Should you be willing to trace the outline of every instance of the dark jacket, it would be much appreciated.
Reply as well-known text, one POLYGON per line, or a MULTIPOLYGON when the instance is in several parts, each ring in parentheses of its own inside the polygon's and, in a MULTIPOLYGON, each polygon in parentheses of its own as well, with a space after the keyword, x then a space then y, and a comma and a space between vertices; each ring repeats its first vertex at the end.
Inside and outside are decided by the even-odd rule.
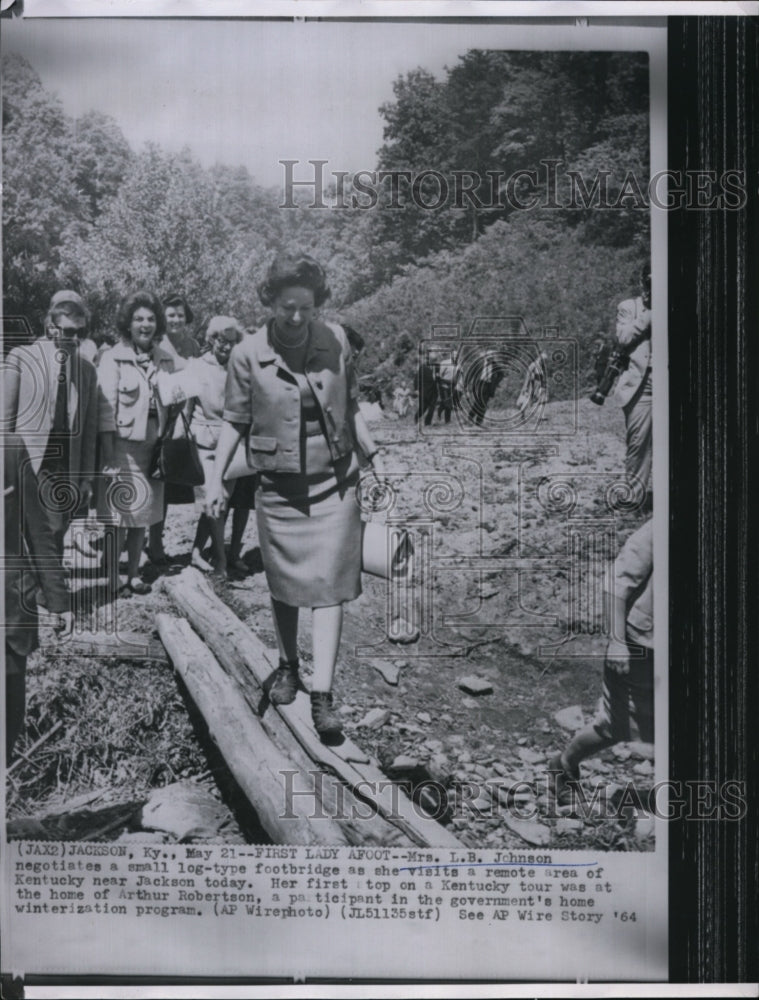
POLYGON ((26 448, 20 435, 11 432, 4 439, 4 491, 5 541, 4 560, 5 609, 3 629, 6 643, 19 655, 26 656, 38 646, 38 621, 36 605, 36 591, 41 586, 50 612, 59 613, 69 609, 69 595, 66 588, 66 576, 53 533, 39 497, 37 480, 26 448))

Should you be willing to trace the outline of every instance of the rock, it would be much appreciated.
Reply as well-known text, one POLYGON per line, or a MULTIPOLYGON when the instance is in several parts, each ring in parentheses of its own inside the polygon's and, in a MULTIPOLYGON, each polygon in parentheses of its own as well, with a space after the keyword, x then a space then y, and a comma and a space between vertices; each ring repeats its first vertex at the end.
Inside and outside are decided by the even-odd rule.
POLYGON ((397 725, 398 730, 408 735, 415 736, 424 736, 427 731, 418 726, 408 723, 399 722, 397 725))
POLYGON ((479 707, 477 701, 470 697, 466 696, 461 699, 461 704, 465 707, 469 709, 474 709, 479 707))
POLYGON ((623 762, 629 759, 631 755, 630 749, 624 745, 616 745, 611 748, 612 752, 616 759, 623 762))
POLYGON ((475 695, 481 695, 493 693, 493 686, 490 682, 472 675, 461 678, 458 682, 458 687, 468 694, 475 695))
POLYGON ((555 712, 553 717, 556 722, 563 728, 575 733, 584 726, 584 719, 582 711, 579 705, 574 705, 555 712))
POLYGON ((497 775, 502 777, 508 775, 509 770, 506 766, 501 763, 497 762, 492 762, 491 768, 497 775))
POLYGON ((567 817, 560 817, 556 822, 556 833, 560 835, 581 831, 584 825, 582 821, 580 820, 567 817))
POLYGON ((409 755, 402 754, 395 757, 395 758, 389 766, 389 771, 410 770, 416 768, 419 764, 418 759, 409 755))
POLYGON ((526 745, 528 741, 527 737, 520 737, 517 741, 518 745, 523 746, 521 745, 526 745))
POLYGON ((635 823, 634 834, 635 838, 640 841, 653 836, 655 828, 655 819, 653 815, 646 813, 638 816, 635 823))
POLYGON ((650 760, 644 760, 633 766, 633 772, 638 775, 647 777, 653 775, 654 771, 653 765, 650 760))
POLYGON ((392 686, 398 686, 400 670, 395 664, 389 664, 383 661, 374 661, 372 666, 382 677, 385 682, 392 686))
POLYGON ((493 802, 489 795, 482 793, 480 793, 474 800, 468 803, 471 809, 481 813, 490 813, 493 808, 493 802))
POLYGON ((631 756, 637 759, 649 760, 653 762, 654 758, 654 748, 653 744, 646 743, 639 741, 629 742, 628 746, 631 756))
POLYGON ((197 839, 216 837, 224 825, 230 821, 231 815, 226 806, 192 781, 176 783, 154 790, 142 810, 141 824, 144 829, 164 831, 173 835, 180 841, 191 836, 197 839))
POLYGON ((471 753, 467 750, 462 750, 458 755, 458 761, 463 764, 465 763, 467 764, 472 762, 472 757, 471 753))
POLYGON ((535 765, 545 761, 545 753, 534 750, 528 747, 520 747, 518 751, 518 755, 522 762, 528 765, 535 765))
POLYGON ((548 827, 535 821, 518 819, 510 815, 506 810, 502 815, 503 822, 507 827, 528 843, 538 846, 543 846, 549 844, 551 840, 551 833, 548 827))
POLYGON ((430 724, 432 720, 428 712, 421 711, 416 713, 416 718, 421 722, 425 724, 430 724))
POLYGON ((387 723, 390 717, 390 710, 382 708, 375 708, 367 712, 365 716, 358 722, 358 726, 370 729, 379 729, 387 723))
POLYGON ((427 763, 427 770, 432 780, 441 784, 446 784, 450 776, 451 770, 450 764, 446 756, 442 754, 434 754, 427 763))
POLYGON ((445 722, 449 724, 453 723, 453 719, 451 715, 447 713, 442 713, 439 717, 441 722, 445 722))
POLYGON ((165 834, 159 831, 142 831, 134 832, 124 831, 115 841, 119 843, 133 843, 137 844, 148 843, 165 843, 165 834))
POLYGON ((438 753, 442 752, 444 748, 444 744, 442 740, 436 739, 429 739, 425 741, 424 746, 428 748, 432 753, 438 753))

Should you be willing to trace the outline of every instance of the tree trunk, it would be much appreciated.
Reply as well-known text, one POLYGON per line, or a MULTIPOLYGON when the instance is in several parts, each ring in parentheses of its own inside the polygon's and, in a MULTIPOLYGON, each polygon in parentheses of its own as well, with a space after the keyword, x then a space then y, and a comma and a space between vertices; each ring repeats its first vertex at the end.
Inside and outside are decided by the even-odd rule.
POLYGON ((301 757, 321 765, 340 777, 349 787, 339 786, 334 792, 340 804, 348 793, 361 818, 367 814, 367 803, 396 828, 395 835, 403 835, 400 842, 433 847, 462 847, 461 842, 444 827, 426 815, 392 782, 373 764, 362 750, 348 739, 338 747, 329 747, 322 744, 312 726, 308 697, 301 691, 292 705, 272 707, 264 691, 264 686, 276 665, 270 653, 257 637, 216 595, 198 569, 188 568, 176 577, 166 577, 165 586, 169 594, 222 664, 239 683, 247 700, 275 742, 295 761, 298 755, 291 748, 297 746, 301 757), (360 788, 360 800, 350 790, 360 788))
POLYGON ((334 821, 319 815, 320 810, 309 790, 307 779, 273 743, 256 716, 251 713, 239 685, 223 670, 216 659, 186 621, 159 613, 156 618, 159 634, 172 660, 204 718, 230 770, 256 811, 263 827, 276 843, 307 845, 316 844, 348 844, 346 837, 334 821), (285 796, 285 774, 290 776, 293 795, 285 796))

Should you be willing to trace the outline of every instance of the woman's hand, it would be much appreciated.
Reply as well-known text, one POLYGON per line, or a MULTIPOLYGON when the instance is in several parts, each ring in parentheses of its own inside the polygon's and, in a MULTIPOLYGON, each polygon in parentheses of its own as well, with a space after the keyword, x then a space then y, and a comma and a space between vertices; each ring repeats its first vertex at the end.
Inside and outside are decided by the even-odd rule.
POLYGON ((387 471, 383 453, 377 452, 374 456, 370 464, 370 470, 379 481, 386 479, 387 471))
POLYGON ((211 482, 208 487, 206 493, 206 497, 204 506, 206 515, 211 518, 216 519, 222 517, 225 513, 228 501, 222 482, 211 482))
POLYGON ((606 653, 606 665, 612 670, 621 675, 628 674, 630 669, 629 660, 630 653, 627 644, 616 639, 612 638, 608 643, 606 653))

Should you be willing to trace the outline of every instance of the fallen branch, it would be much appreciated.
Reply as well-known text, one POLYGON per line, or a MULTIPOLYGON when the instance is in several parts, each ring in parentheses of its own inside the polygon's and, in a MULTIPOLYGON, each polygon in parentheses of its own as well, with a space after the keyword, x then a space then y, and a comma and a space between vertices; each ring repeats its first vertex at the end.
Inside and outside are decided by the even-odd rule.
POLYGON ((63 720, 59 720, 56 724, 41 737, 24 753, 20 753, 18 757, 7 769, 7 774, 9 774, 22 764, 22 762, 31 763, 30 757, 35 751, 52 737, 63 725, 63 720))

